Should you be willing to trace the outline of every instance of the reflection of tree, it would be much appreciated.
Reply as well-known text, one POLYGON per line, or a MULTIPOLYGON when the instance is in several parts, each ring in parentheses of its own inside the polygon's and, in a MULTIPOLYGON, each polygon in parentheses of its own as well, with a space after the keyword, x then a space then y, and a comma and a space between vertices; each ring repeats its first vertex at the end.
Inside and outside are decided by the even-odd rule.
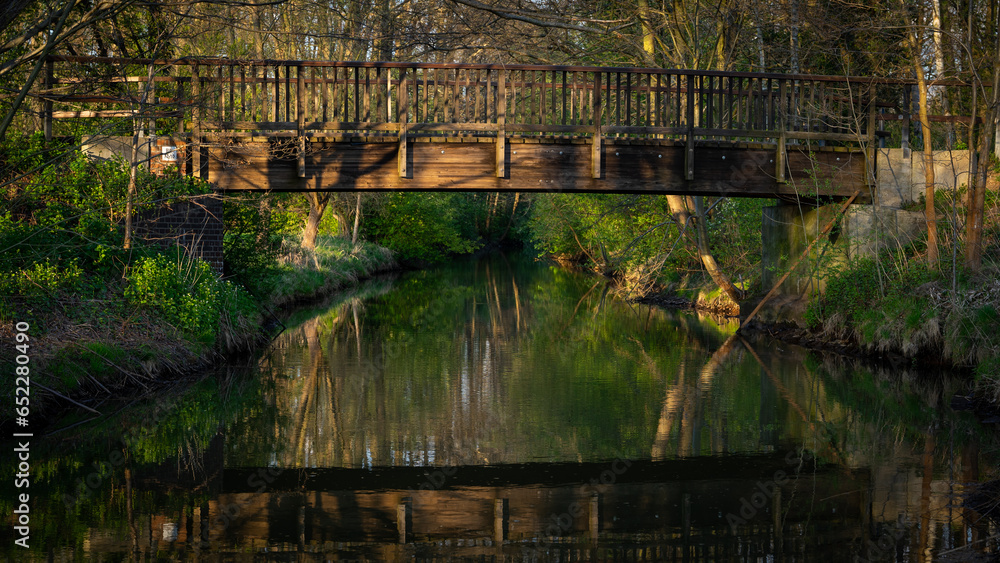
MULTIPOLYGON (((823 390, 814 377, 804 379, 791 372, 766 375, 750 356, 733 354, 736 344, 713 324, 685 314, 623 303, 607 294, 593 278, 556 268, 495 259, 408 274, 389 292, 365 298, 347 297, 283 335, 269 361, 276 375, 270 399, 284 414, 271 421, 281 464, 328 466, 490 464, 536 459, 559 460, 688 456, 711 452, 755 452, 783 441, 794 444, 826 427, 823 390)), ((259 456, 248 465, 271 463, 259 456)))
POLYGON ((733 334, 715 351, 699 372, 699 377, 694 385, 685 385, 684 381, 686 368, 685 362, 680 363, 677 382, 668 386, 661 411, 652 448, 652 459, 657 460, 666 459, 668 446, 677 417, 681 417, 680 441, 677 455, 681 457, 692 455, 693 427, 701 409, 704 395, 711 387, 717 370, 734 346, 737 336, 733 334))

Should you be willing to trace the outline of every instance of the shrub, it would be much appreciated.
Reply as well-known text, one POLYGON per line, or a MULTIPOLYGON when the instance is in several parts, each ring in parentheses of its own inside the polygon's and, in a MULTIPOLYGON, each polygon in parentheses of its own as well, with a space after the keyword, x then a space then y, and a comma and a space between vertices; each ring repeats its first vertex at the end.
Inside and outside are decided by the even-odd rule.
POLYGON ((212 340, 217 332, 220 312, 220 298, 225 283, 218 279, 207 262, 199 259, 183 259, 171 260, 161 254, 139 259, 131 269, 125 294, 131 304, 150 308, 162 314, 165 320, 176 327, 203 339, 212 340))

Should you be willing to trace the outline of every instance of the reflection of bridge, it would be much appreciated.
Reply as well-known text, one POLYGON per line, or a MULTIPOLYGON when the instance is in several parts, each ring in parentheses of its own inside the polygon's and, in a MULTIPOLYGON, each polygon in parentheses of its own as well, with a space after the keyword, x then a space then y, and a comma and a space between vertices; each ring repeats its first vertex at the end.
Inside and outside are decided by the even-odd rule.
POLYGON ((861 200, 869 199, 878 139, 895 134, 884 131, 887 123, 908 144, 912 83, 864 78, 653 69, 546 66, 290 61, 238 61, 218 59, 159 61, 57 57, 50 59, 44 91, 46 130, 51 135, 52 120, 92 117, 144 120, 149 130, 172 131, 157 144, 182 148, 158 157, 172 159, 177 153, 183 171, 206 178, 224 190, 458 190, 662 193, 796 198, 805 197, 843 198, 861 189, 861 200))

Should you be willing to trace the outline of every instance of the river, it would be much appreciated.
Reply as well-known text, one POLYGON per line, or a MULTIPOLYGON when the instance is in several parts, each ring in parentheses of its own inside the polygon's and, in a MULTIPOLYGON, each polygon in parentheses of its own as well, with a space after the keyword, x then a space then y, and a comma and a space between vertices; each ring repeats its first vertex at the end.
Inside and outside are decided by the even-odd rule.
MULTIPOLYGON (((367 282, 325 303, 289 314, 286 330, 263 351, 140 403, 105 406, 100 419, 68 418, 32 442, 31 550, 3 546, 8 558, 46 560, 177 560, 201 557, 287 561, 438 559, 526 561, 624 560, 661 561, 968 561, 997 552, 996 525, 961 504, 969 485, 995 477, 998 453, 995 429, 949 407, 953 395, 967 386, 961 379, 908 367, 876 367, 842 356, 812 352, 759 335, 738 337, 734 324, 699 315, 627 303, 612 292, 605 280, 520 256, 495 255, 367 282)), ((0 505, 5 516, 14 510, 12 493, 0 505)))

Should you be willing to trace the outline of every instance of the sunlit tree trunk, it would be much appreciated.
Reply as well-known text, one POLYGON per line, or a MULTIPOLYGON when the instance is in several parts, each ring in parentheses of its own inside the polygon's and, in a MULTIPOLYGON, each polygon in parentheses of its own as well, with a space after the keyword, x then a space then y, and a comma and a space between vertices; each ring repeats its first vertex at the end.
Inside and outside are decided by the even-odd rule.
POLYGON ((357 245, 358 242, 361 212, 361 194, 357 193, 356 206, 354 217, 353 231, 351 239, 352 241, 352 245, 357 245))
POLYGON ((734 302, 738 302, 742 297, 742 292, 732 284, 726 275, 722 272, 710 251, 703 200, 703 196, 695 196, 696 215, 696 227, 698 235, 698 250, 702 263, 716 285, 734 302))
MULTIPOLYGON (((932 0, 931 5, 933 12, 931 26, 934 47, 935 69, 935 77, 938 79, 944 79, 946 74, 942 24, 943 25, 941 6, 941 0, 932 0)), ((950 149, 954 146, 955 135, 954 124, 946 123, 947 144, 947 148, 950 149)), ((947 89, 939 86, 945 115, 950 115, 950 102, 947 89)))
POLYGON ((921 18, 918 13, 916 25, 909 28, 907 34, 911 55, 912 64, 916 76, 919 96, 919 119, 923 141, 923 157, 925 177, 925 219, 928 231, 927 254, 927 262, 930 267, 936 267, 939 257, 935 201, 934 203, 935 181, 932 138, 928 115, 928 86, 920 55, 922 42, 918 38, 917 33, 921 26, 921 18))
POLYGON ((303 232, 302 241, 302 247, 310 250, 315 249, 315 245, 318 232, 319 224, 328 205, 330 197, 329 192, 320 193, 318 192, 306 192, 306 196, 309 203, 309 211, 303 232))

